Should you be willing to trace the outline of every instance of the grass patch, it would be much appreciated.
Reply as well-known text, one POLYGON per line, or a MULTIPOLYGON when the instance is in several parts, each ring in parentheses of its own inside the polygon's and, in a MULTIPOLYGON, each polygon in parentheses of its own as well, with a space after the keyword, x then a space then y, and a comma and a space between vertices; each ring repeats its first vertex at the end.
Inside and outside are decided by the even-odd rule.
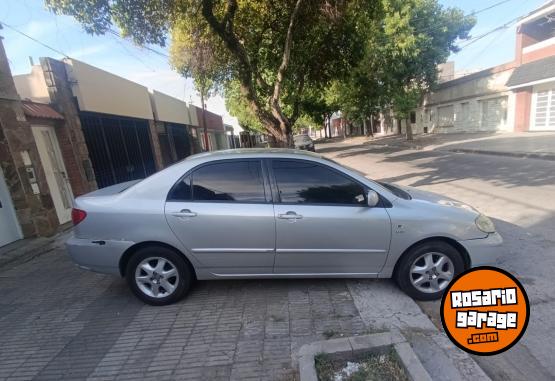
POLYGON ((319 381, 333 381, 337 379, 344 381, 408 381, 409 379, 404 369, 400 363, 394 350, 381 354, 370 354, 364 355, 350 361, 333 359, 330 355, 324 354, 315 355, 315 365, 319 381))

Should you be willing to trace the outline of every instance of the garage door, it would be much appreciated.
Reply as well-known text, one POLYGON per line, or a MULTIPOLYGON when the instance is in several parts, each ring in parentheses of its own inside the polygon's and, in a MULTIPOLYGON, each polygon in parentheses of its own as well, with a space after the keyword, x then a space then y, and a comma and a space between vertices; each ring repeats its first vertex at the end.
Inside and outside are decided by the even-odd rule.
POLYGON ((156 171, 150 139, 148 123, 146 120, 128 118, 87 113, 81 113, 81 119, 82 127, 90 158, 94 169, 97 185, 101 188, 126 181, 145 178, 156 171))
POLYGON ((548 88, 534 93, 533 100, 534 104, 532 116, 531 130, 541 131, 542 130, 555 130, 555 84, 552 88, 548 88))
POLYGON ((505 126, 507 118, 507 109, 508 97, 500 97, 488 99, 480 101, 482 114, 480 130, 491 131, 495 131, 501 129, 505 126))

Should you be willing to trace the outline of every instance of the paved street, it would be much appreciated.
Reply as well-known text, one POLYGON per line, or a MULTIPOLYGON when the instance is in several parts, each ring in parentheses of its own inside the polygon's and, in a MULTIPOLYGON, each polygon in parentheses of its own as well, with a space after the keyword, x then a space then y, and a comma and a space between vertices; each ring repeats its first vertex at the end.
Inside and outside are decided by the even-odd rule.
MULTIPOLYGON (((555 284, 553 280, 555 263, 555 165, 552 161, 471 154, 459 154, 442 151, 411 151, 400 148, 366 145, 349 146, 343 143, 319 145, 318 151, 362 171, 371 177, 440 193, 470 204, 493 218, 505 241, 505 255, 497 265, 516 274, 526 288, 531 304, 531 317, 527 332, 519 344, 505 354, 475 359, 486 371, 490 377, 497 379, 553 379, 555 375, 555 365, 552 348, 555 341, 555 321, 552 316, 555 306, 555 284)), ((420 303, 437 325, 441 325, 438 314, 440 303, 420 303)))
MULTIPOLYGON (((167 307, 152 307, 144 305, 132 296, 123 279, 81 271, 70 264, 60 238, 49 252, 26 263, 0 269, 0 334, 3 340, 0 349, 0 379, 95 379, 296 380, 296 352, 303 344, 332 337, 348 336, 398 328, 408 337, 428 372, 436 379, 487 379, 468 356, 453 346, 437 329, 437 303, 417 304, 403 294, 388 280, 299 280, 198 282, 191 293, 181 302, 167 307), (420 309, 429 312, 432 322, 420 309)), ((550 198, 555 194, 554 162, 429 151, 404 151, 399 149, 335 143, 319 146, 320 151, 375 177, 440 192, 472 204, 494 217, 507 243, 507 253, 499 265, 517 274, 526 287, 532 303, 532 314, 527 334, 518 345, 503 355, 475 359, 493 379, 551 379, 555 374, 551 350, 555 325, 549 313, 555 310, 551 272, 555 267, 553 228, 555 220, 555 204, 550 198)))

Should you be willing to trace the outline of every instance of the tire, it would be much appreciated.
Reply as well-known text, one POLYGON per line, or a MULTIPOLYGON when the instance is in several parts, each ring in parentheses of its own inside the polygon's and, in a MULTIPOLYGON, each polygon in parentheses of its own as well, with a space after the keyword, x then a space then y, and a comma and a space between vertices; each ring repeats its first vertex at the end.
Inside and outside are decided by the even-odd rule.
POLYGON ((182 256, 173 250, 160 246, 151 246, 137 250, 130 259, 127 265, 125 274, 128 285, 136 296, 145 303, 156 306, 167 305, 177 302, 189 291, 193 282, 194 276, 191 269, 182 256), (139 278, 145 281, 138 281, 139 278))
POLYGON ((435 300, 441 298, 450 281, 459 274, 464 271, 465 267, 462 255, 455 247, 443 241, 429 241, 416 245, 403 255, 398 264, 394 276, 394 278, 400 289, 413 298, 419 300, 435 300), (430 259, 432 264, 431 269, 429 265, 430 259), (447 280, 449 274, 453 275, 447 280), (443 256, 442 262, 438 261, 443 256), (434 266, 437 262, 438 266, 434 266))

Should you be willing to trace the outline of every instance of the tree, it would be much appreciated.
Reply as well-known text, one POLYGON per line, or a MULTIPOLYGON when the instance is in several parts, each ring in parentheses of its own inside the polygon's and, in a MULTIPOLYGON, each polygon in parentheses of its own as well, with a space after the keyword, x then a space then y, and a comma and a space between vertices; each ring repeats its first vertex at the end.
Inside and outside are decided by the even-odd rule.
MULTIPOLYGON (((343 76, 358 59, 360 41, 352 20, 358 9, 374 10, 376 2, 367 0, 187 0, 45 0, 48 7, 55 12, 74 16, 89 33, 107 33, 113 24, 119 27, 123 35, 131 37, 138 44, 165 44, 168 33, 180 44, 180 49, 172 50, 172 57, 177 54, 193 55, 198 52, 195 34, 203 36, 202 43, 207 43, 214 57, 213 81, 223 86, 229 81, 237 81, 243 101, 264 127, 282 145, 291 145, 291 128, 300 114, 305 88, 323 89, 331 79, 343 76)), ((175 61, 181 71, 196 76, 196 71, 191 69, 189 60, 180 61, 176 57, 175 61)))
POLYGON ((265 132, 264 127, 248 105, 245 99, 241 94, 240 85, 237 81, 230 81, 225 88, 225 105, 230 114, 236 117, 240 126, 246 131, 257 132, 265 132))
POLYGON ((386 51, 385 57, 391 57, 389 75, 393 80, 390 86, 393 110, 399 119, 405 119, 407 140, 412 140, 412 127, 409 119, 410 111, 418 106, 426 92, 432 89, 437 84, 438 76, 438 65, 445 62, 451 53, 458 51, 457 41, 468 38, 469 33, 476 21, 475 17, 465 15, 462 10, 455 8, 444 8, 434 0, 382 0, 387 16, 384 20, 384 34, 391 43, 390 51, 386 51))
POLYGON ((443 7, 434 0, 381 0, 380 13, 376 19, 363 15, 355 20, 359 30, 366 32, 363 48, 363 57, 356 67, 352 69, 349 77, 335 85, 335 91, 342 110, 350 119, 362 121, 366 125, 366 120, 374 114, 392 107, 396 117, 407 121, 407 138, 412 139, 412 131, 409 121, 410 111, 418 106, 424 93, 433 88, 437 80, 437 65, 444 62, 451 52, 457 51, 457 40, 468 38, 468 33, 475 23, 475 19, 470 16, 465 16, 461 10, 443 7))
POLYGON ((213 51, 203 30, 198 29, 193 31, 191 35, 185 35, 174 32, 173 39, 173 43, 171 47, 171 57, 170 62, 173 67, 184 76, 193 77, 195 86, 201 99, 204 145, 207 151, 209 147, 208 128, 206 118, 206 101, 216 89, 217 83, 214 79, 217 77, 217 62, 218 58, 213 51), (189 50, 183 47, 186 46, 189 39, 194 39, 196 43, 193 48, 189 50))

